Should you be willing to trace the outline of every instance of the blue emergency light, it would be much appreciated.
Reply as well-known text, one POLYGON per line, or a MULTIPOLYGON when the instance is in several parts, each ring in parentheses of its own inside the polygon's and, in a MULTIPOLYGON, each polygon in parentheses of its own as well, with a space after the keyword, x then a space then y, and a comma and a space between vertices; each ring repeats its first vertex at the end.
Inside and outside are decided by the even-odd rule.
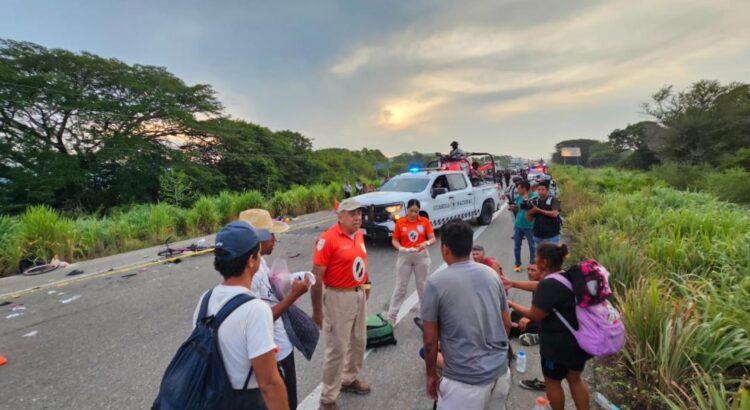
POLYGON ((414 165, 410 165, 408 169, 409 172, 414 174, 420 172, 421 170, 421 166, 416 164, 412 164, 414 165))

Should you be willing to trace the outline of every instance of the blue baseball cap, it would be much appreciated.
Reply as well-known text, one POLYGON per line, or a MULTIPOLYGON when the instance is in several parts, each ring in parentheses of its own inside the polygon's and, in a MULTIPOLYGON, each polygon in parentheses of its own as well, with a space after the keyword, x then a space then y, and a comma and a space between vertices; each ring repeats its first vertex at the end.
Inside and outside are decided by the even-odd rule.
POLYGON ((260 244, 259 234, 251 225, 244 221, 234 221, 224 226, 217 234, 215 240, 215 248, 223 250, 214 256, 219 260, 229 260, 237 258, 241 256, 260 244))

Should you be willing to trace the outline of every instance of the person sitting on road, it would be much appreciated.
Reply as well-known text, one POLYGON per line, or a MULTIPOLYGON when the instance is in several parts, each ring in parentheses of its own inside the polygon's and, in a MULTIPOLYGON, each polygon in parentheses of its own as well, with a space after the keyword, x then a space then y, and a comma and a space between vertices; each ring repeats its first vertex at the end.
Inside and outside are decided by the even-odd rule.
POLYGON ((569 253, 566 245, 544 242, 537 249, 537 264, 543 279, 536 284, 530 309, 512 301, 508 302, 512 308, 533 321, 540 323, 540 347, 542 371, 545 381, 546 393, 553 410, 564 410, 565 397, 561 382, 564 378, 568 383, 571 394, 577 409, 589 409, 589 395, 587 386, 581 377, 586 361, 592 357, 581 349, 576 339, 556 314, 562 315, 574 328, 578 327, 576 312, 576 301, 574 293, 560 282, 546 276, 562 272, 563 261, 569 253))
POLYGON ((427 377, 427 392, 437 403, 437 409, 504 409, 510 385, 510 370, 508 364, 508 335, 511 323, 502 284, 497 274, 491 268, 470 261, 473 244, 473 230, 467 222, 457 219, 449 222, 441 229, 441 254, 448 267, 433 274, 426 280, 421 308, 421 316, 423 320, 425 361, 427 377), (440 383, 436 366, 439 348, 443 352, 445 363, 440 383))
POLYGON ((281 317, 299 297, 308 291, 310 285, 309 278, 304 281, 295 280, 292 284, 292 289, 288 296, 281 301, 277 298, 272 288, 269 276, 271 270, 263 256, 272 254, 276 243, 276 235, 287 231, 290 227, 285 223, 273 220, 270 213, 264 209, 249 209, 240 213, 239 219, 247 222, 257 230, 261 244, 261 262, 259 270, 253 277, 251 292, 257 297, 265 301, 271 306, 274 322, 274 340, 278 347, 276 356, 279 368, 283 370, 282 375, 286 388, 290 408, 297 408, 297 393, 296 370, 293 345, 288 335, 281 317))
POLYGON ((486 256, 484 247, 480 245, 474 245, 472 251, 472 258, 475 262, 486 265, 493 269, 497 274, 502 276, 503 272, 502 268, 495 258, 486 256))
MULTIPOLYGON (((274 341, 273 317, 271 308, 260 299, 253 299, 234 310, 218 329, 219 346, 226 371, 233 388, 236 392, 234 408, 261 409, 289 409, 286 388, 278 369, 276 358, 277 347, 274 341)), ((213 288, 207 306, 207 315, 215 315, 223 305, 235 296, 244 293, 251 294, 253 279, 260 266, 260 241, 257 231, 244 221, 235 221, 224 226, 216 235, 214 266, 224 279, 222 283, 213 288)), ((207 292, 200 297, 193 316, 194 327, 197 321, 203 299, 207 292)))
POLYGON ((436 242, 435 236, 431 222, 428 218, 420 216, 421 205, 418 199, 410 199, 407 204, 407 216, 398 220, 393 231, 392 246, 398 250, 396 265, 396 280, 386 319, 395 326, 399 310, 406 296, 407 289, 412 273, 415 279, 415 285, 420 303, 421 301, 424 283, 429 273, 431 261, 427 248, 436 242))

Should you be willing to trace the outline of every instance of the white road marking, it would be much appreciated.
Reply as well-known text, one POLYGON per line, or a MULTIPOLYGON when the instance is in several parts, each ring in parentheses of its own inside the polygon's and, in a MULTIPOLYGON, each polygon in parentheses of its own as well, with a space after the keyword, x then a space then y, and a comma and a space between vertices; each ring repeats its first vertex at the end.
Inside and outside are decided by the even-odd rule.
MULTIPOLYGON (((297 410, 317 410, 320 405, 320 398, 322 390, 322 382, 298 405, 297 410)), ((402 305, 397 315, 396 326, 414 307, 418 302, 418 295, 415 290, 405 301, 402 305)), ((475 241, 486 229, 489 225, 478 227, 474 233, 473 237, 475 241)), ((502 205, 498 211, 493 214, 492 222, 507 208, 507 202, 502 205)), ((445 268, 447 265, 443 262, 433 273, 433 274, 445 268)), ((365 352, 364 359, 366 360, 367 358, 374 349, 369 349, 365 352)))

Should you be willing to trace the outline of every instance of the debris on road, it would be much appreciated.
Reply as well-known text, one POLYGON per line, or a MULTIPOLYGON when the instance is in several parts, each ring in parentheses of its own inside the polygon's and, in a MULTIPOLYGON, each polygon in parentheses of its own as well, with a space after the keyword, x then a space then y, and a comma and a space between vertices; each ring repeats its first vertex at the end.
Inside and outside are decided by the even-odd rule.
POLYGON ((50 295, 57 293, 57 290, 51 290, 46 293, 50 295))
POLYGON ((23 335, 23 337, 32 337, 37 335, 38 333, 38 331, 36 330, 29 332, 23 335))
POLYGON ((11 304, 13 302, 9 301, 2 301, 4 302, 0 302, 0 306, 6 306, 11 304))
POLYGON ((10 319, 21 316, 24 314, 22 313, 13 313, 6 316, 6 319, 10 319))
POLYGON ((82 296, 78 295, 75 295, 67 299, 65 299, 60 301, 61 303, 66 304, 70 303, 80 298, 82 296))
POLYGON ((129 278, 137 275, 137 273, 131 273, 129 274, 123 275, 120 277, 125 278, 129 278))
POLYGON ((73 270, 67 274, 65 275, 68 276, 74 276, 79 275, 85 273, 83 270, 75 269, 73 270))
POLYGON ((5 365, 8 361, 8 359, 4 356, 0 355, 0 366, 5 365))
POLYGON ((142 268, 137 271, 140 273, 145 272, 149 269, 145 268, 142 268))
POLYGON ((25 311, 26 309, 26 308, 22 303, 11 308, 10 311, 13 312, 25 311))

